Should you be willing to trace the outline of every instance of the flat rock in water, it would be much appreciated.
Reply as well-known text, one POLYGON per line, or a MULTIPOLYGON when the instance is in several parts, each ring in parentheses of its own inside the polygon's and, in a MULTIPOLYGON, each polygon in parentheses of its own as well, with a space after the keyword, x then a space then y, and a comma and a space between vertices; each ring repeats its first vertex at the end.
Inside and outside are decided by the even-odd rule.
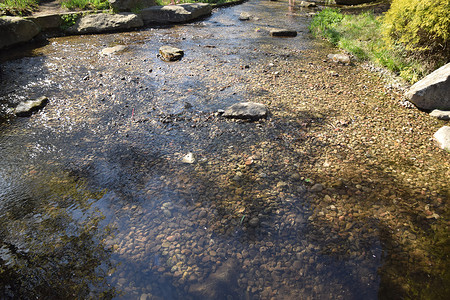
POLYGON ((410 102, 414 103, 418 108, 429 110, 437 109, 442 110, 450 110, 450 62, 425 77, 421 80, 414 84, 406 94, 406 96, 410 102))
POLYGON ((251 19, 251 15, 250 14, 246 12, 242 12, 239 16, 238 19, 242 21, 247 21, 251 19))
POLYGON ((33 22, 20 17, 2 16, 0 19, 0 49, 16 44, 30 40, 37 35, 40 31, 39 27, 33 22))
POLYGON ((430 114, 430 116, 435 117, 441 120, 450 120, 450 111, 443 111, 435 109, 430 114))
POLYGON ((186 3, 182 4, 176 5, 159 6, 155 6, 146 8, 140 11, 140 15, 142 16, 144 23, 149 24, 153 23, 160 24, 182 23, 191 21, 201 17, 206 16, 211 14, 212 9, 210 5, 206 3, 186 3))
POLYGON ((83 16, 77 20, 75 24, 67 29, 68 33, 76 34, 93 33, 98 33, 122 30, 126 30, 134 28, 142 27, 144 25, 141 17, 135 14, 129 13, 122 13, 114 14, 101 13, 97 14, 91 14, 83 16))
POLYGON ((162 59, 166 61, 175 61, 179 60, 183 57, 184 53, 184 51, 180 49, 170 46, 162 46, 161 48, 160 46, 159 52, 161 56, 162 59))
POLYGON ((48 98, 44 96, 41 97, 35 100, 32 100, 20 103, 15 109, 15 112, 16 116, 23 117, 27 117, 32 115, 32 113, 44 107, 48 102, 48 98))
POLYGON ((255 120, 267 117, 267 109, 265 105, 259 103, 249 102, 242 103, 238 103, 233 105, 226 109, 222 116, 229 118, 246 119, 250 119, 255 120))
POLYGON ((330 54, 326 57, 336 63, 349 64, 350 64, 351 61, 349 56, 344 54, 330 54))
POLYGON ((104 55, 110 55, 119 52, 124 51, 127 47, 128 46, 121 45, 117 45, 117 46, 105 48, 101 50, 101 54, 104 55))
POLYGON ((270 30, 270 35, 276 37, 296 37, 297 35, 297 31, 288 29, 275 28, 270 30))
POLYGON ((450 151, 450 126, 444 126, 438 130, 433 136, 437 143, 438 143, 439 147, 445 150, 450 151))

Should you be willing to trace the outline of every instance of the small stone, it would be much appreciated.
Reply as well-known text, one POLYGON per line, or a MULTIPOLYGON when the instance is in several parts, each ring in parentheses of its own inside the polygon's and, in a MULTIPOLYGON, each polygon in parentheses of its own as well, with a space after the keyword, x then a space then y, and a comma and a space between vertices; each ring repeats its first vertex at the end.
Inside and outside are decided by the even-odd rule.
POLYGON ((297 35, 297 31, 293 30, 276 28, 270 30, 270 35, 274 37, 296 37, 297 35))
POLYGON ((349 64, 350 64, 350 60, 351 61, 349 56, 344 54, 330 54, 326 57, 336 63, 349 64))
POLYGON ((250 14, 246 12, 242 12, 239 16, 238 20, 239 19, 241 21, 247 21, 251 19, 251 15, 250 14))
POLYGON ((311 188, 311 190, 310 188, 311 192, 321 192, 324 188, 322 184, 316 183, 318 184, 314 184, 311 188))
POLYGON ((176 61, 181 59, 184 55, 184 51, 180 49, 170 46, 161 46, 159 50, 161 57, 164 61, 176 61))
POLYGON ((256 227, 258 226, 260 222, 259 218, 255 217, 249 220, 249 225, 252 227, 256 227))
POLYGON ((23 117, 31 116, 33 112, 34 112, 44 107, 48 102, 48 98, 44 96, 41 97, 35 100, 32 100, 20 103, 16 108, 15 111, 16 116, 23 117))
POLYGON ((435 117, 441 120, 450 120, 450 111, 445 111, 434 109, 429 115, 433 117, 435 117))
POLYGON ((195 162, 195 158, 193 153, 189 152, 189 153, 185 155, 182 159, 183 164, 184 163, 193 164, 195 162))
POLYGON ((299 4, 300 7, 303 7, 310 8, 318 6, 313 2, 305 1, 301 1, 299 4))
POLYGON ((123 45, 117 45, 117 46, 105 48, 101 50, 101 55, 105 55, 103 56, 109 55, 123 51, 126 49, 127 49, 127 47, 123 45))
POLYGON ((261 118, 265 118, 267 115, 267 108, 263 104, 251 102, 245 102, 239 103, 233 105, 226 109, 222 116, 228 118, 247 119, 256 120, 261 118))

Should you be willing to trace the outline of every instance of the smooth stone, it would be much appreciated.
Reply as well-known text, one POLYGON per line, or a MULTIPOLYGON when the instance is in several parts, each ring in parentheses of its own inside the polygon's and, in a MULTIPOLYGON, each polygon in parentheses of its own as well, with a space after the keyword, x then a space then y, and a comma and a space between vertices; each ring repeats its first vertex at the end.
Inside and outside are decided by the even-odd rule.
POLYGON ((330 54, 326 57, 336 63, 349 64, 350 64, 351 61, 349 56, 344 54, 330 54))
POLYGON ((256 227, 258 226, 260 222, 259 218, 255 217, 249 220, 249 225, 252 227, 256 227))
POLYGON ((128 48, 126 47, 128 46, 121 45, 117 45, 117 46, 105 48, 101 50, 101 54, 104 55, 110 55, 119 52, 123 51, 128 48))
POLYGON ((432 110, 436 109, 443 110, 450 110, 450 62, 442 67, 436 70, 414 84, 405 95, 408 100, 421 109, 432 110))
POLYGON ((226 109, 222 116, 227 118, 248 119, 256 119, 265 118, 267 115, 267 107, 263 104, 251 102, 245 102, 243 103, 238 103, 233 105, 226 109))
POLYGON ((310 8, 318 6, 317 5, 317 4, 313 2, 305 1, 301 1, 299 4, 300 7, 310 8))
POLYGON ((195 162, 195 158, 194 154, 190 152, 191 153, 186 154, 182 159, 183 164, 184 163, 193 164, 195 162))
POLYGON ((16 116, 23 117, 27 117, 32 115, 32 113, 46 106, 48 102, 48 98, 44 96, 41 97, 35 100, 32 100, 20 103, 15 109, 15 112, 16 116))
POLYGON ((316 183, 318 184, 314 184, 311 188, 311 190, 310 188, 311 192, 321 192, 324 188, 322 184, 316 183))
POLYGON ((296 37, 297 35, 297 31, 293 30, 277 28, 270 30, 270 35, 276 37, 296 37))
POLYGON ((433 136, 437 143, 438 143, 439 147, 445 150, 450 151, 450 126, 444 126, 440 128, 433 136))
POLYGON ((181 59, 184 55, 184 51, 180 49, 170 46, 162 46, 161 48, 160 46, 159 52, 161 56, 162 59, 166 61, 176 61, 181 59))
POLYGON ((445 111, 434 109, 429 115, 433 117, 435 117, 441 120, 450 120, 450 111, 445 111))
POLYGON ((242 12, 239 16, 238 19, 241 21, 247 21, 251 19, 251 15, 250 14, 246 12, 242 12))

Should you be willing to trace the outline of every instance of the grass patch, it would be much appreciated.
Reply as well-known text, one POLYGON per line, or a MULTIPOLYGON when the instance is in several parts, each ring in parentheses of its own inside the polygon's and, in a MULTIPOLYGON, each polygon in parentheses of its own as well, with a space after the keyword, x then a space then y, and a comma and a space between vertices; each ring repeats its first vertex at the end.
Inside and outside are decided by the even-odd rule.
POLYGON ((327 8, 315 16, 310 25, 310 30, 314 36, 325 38, 334 45, 351 53, 362 60, 370 60, 395 72, 408 81, 414 83, 427 74, 432 71, 428 66, 433 65, 428 63, 424 60, 410 55, 406 49, 400 45, 393 47, 388 46, 383 38, 382 17, 377 17, 371 12, 367 12, 355 15, 343 15, 339 10, 327 8))
POLYGON ((61 2, 61 6, 66 8, 70 10, 77 9, 83 9, 81 10, 88 9, 105 10, 110 8, 109 2, 106 0, 64 0, 61 2))
POLYGON ((31 13, 35 10, 36 10, 38 6, 38 0, 0 0, 0 11, 1 11, 8 15, 19 15, 19 16, 32 14, 31 13))

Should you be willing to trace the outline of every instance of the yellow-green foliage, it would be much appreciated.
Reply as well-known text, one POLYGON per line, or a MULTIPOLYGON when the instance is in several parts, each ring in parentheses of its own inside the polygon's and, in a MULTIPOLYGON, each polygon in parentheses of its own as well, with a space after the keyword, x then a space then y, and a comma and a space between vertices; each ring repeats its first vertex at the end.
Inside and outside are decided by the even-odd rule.
POLYGON ((386 14, 384 20, 384 33, 387 43, 392 46, 403 46, 407 50, 421 53, 436 54, 442 59, 449 60, 450 34, 450 0, 393 0, 390 9, 386 14))

